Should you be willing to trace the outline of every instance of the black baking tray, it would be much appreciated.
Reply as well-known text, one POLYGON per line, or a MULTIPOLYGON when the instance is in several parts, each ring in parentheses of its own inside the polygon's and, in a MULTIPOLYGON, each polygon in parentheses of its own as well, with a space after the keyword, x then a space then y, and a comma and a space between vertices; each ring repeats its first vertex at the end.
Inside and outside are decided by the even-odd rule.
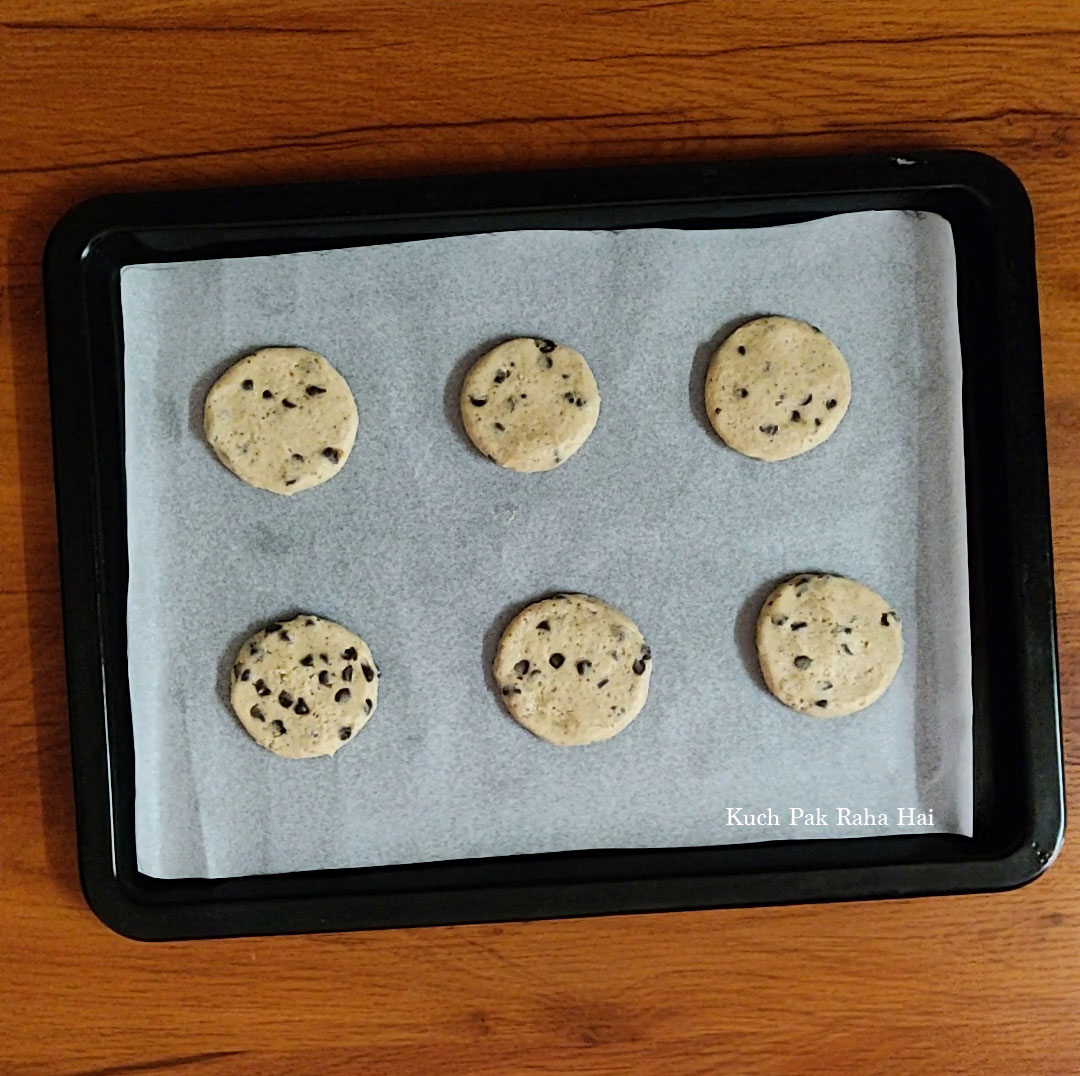
POLYGON ((688 164, 114 195, 82 202, 57 223, 46 246, 44 269, 68 686, 80 871, 87 902, 106 924, 131 938, 160 939, 321 931, 986 891, 1017 887, 1039 875, 1055 857, 1064 833, 1064 801, 1047 473, 1032 213, 1023 185, 1001 162, 972 152, 909 152, 900 154, 688 164), (963 399, 974 698, 974 836, 916 835, 644 850, 587 851, 211 880, 157 880, 137 871, 134 820, 134 760, 126 649, 127 531, 125 506, 123 343, 119 281, 121 268, 134 263, 263 255, 522 228, 745 227, 785 224, 854 210, 929 210, 950 220, 955 241, 964 379, 963 399))

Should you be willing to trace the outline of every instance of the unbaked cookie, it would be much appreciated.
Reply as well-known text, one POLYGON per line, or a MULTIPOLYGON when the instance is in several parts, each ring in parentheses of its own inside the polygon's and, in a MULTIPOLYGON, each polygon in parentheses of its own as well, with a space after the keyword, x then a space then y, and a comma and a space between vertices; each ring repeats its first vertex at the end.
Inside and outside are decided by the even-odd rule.
POLYGON ((777 587, 764 602, 757 624, 757 651, 764 680, 771 693, 787 706, 814 716, 844 716, 864 709, 880 698, 892 681, 902 660, 903 643, 900 617, 885 599, 858 581, 836 575, 806 574, 796 576, 777 587))
POLYGON ((240 647, 232 669, 231 704, 242 725, 259 745, 285 758, 304 758, 333 754, 365 725, 378 704, 378 669, 364 641, 340 624, 305 613, 289 621, 271 624, 256 633, 240 647))
POLYGON ((299 347, 266 348, 238 361, 217 380, 206 396, 203 427, 208 441, 223 464, 251 486, 286 495, 317 486, 337 474, 345 464, 355 441, 358 419, 354 398, 344 378, 320 355, 299 347))
POLYGON ((581 447, 594 429, 599 415, 600 397, 596 381, 584 358, 575 350, 546 339, 521 338, 507 341, 481 357, 470 370, 463 383, 460 404, 464 427, 472 443, 495 464, 520 472, 537 472, 549 470, 564 462, 581 447))
POLYGON ((645 706, 651 675, 651 652, 637 626, 618 609, 584 594, 563 594, 531 604, 516 615, 502 634, 494 662, 494 675, 507 709, 516 720, 540 738, 557 745, 579 745, 609 739, 626 727, 645 706))
POLYGON ((714 354, 705 379, 705 401, 708 417, 716 433, 732 448, 745 455, 770 462, 797 456, 823 442, 836 430, 850 403, 851 383, 847 363, 836 345, 816 327, 789 317, 769 316, 747 322, 730 335, 714 354))

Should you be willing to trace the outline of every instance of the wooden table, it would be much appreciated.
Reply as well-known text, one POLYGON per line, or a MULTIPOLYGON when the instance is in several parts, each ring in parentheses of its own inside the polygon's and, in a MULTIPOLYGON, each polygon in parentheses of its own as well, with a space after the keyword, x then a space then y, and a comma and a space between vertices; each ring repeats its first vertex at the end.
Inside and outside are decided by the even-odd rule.
POLYGON ((3 750, 0 754, 0 1073, 340 1074, 793 1073, 1080 1072, 1080 855, 1068 848, 1043 880, 1015 893, 990 896, 162 945, 136 944, 112 934, 86 909, 77 881, 60 625, 40 272, 41 244, 61 211, 87 195, 116 190, 598 163, 817 153, 871 148, 972 147, 1000 155, 1028 185, 1037 223, 1069 786, 1080 792, 1080 675, 1080 5, 1074 0, 847 0, 831 3, 583 0, 317 3, 191 0, 0 0, 0 398, 3 750))

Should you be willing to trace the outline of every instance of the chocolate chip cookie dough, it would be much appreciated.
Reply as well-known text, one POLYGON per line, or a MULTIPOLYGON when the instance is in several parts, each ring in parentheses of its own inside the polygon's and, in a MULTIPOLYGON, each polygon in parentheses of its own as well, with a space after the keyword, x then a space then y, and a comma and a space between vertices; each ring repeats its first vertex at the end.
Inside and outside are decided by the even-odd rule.
POLYGON ((732 448, 745 455, 767 461, 777 461, 796 456, 824 442, 835 432, 850 403, 851 383, 847 363, 836 345, 816 327, 789 317, 768 316, 749 321, 730 335, 714 354, 707 373, 704 394, 708 418, 717 434, 732 448))
POLYGON ((480 358, 470 370, 463 383, 460 401, 464 429, 477 449, 496 464, 520 472, 538 472, 553 469, 571 457, 582 446, 595 427, 599 415, 600 397, 596 382, 586 360, 575 350, 546 339, 520 338, 503 343, 480 358))
POLYGON ((273 623, 251 636, 239 649, 232 669, 231 705, 241 723, 257 744, 282 757, 294 759, 334 754, 365 725, 377 706, 379 672, 366 643, 345 627, 311 614, 304 614, 286 622, 273 623))
POLYGON ((494 675, 507 710, 518 722, 540 738, 557 745, 580 745, 609 739, 624 729, 644 707, 648 693, 652 667, 651 652, 635 622, 607 603, 583 594, 562 594, 536 602, 517 614, 502 634, 494 662, 494 675))
POLYGON ((903 654, 901 619, 888 602, 868 587, 847 577, 817 574, 798 575, 778 586, 764 602, 757 624, 757 650, 763 677, 770 692, 788 707, 819 717, 843 716, 865 709, 884 694, 899 668, 903 654))
POLYGON ((265 348, 237 362, 219 378, 207 394, 204 411, 204 433, 219 459, 231 471, 252 486, 287 496, 320 485, 343 469, 353 446, 358 426, 357 408, 348 384, 324 357, 300 347, 265 348))

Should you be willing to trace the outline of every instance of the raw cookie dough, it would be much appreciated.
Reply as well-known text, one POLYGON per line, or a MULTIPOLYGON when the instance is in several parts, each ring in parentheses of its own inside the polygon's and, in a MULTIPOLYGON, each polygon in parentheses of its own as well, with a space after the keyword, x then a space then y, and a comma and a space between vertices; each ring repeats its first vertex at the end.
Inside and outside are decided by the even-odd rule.
POLYGON ((777 587, 764 603, 757 624, 757 651, 764 680, 771 693, 787 706, 820 717, 849 715, 869 706, 885 692, 895 676, 903 655, 901 619, 885 599, 859 582, 840 576, 808 573, 796 576, 777 587))
POLYGON ((498 465, 520 472, 537 472, 549 470, 564 462, 581 447, 594 429, 599 415, 600 396, 593 374, 583 357, 573 349, 544 339, 522 338, 507 341, 481 357, 470 370, 463 383, 460 404, 464 428, 477 449, 498 465))
POLYGON ((636 625, 620 611, 595 598, 581 594, 563 594, 531 604, 517 614, 502 634, 494 662, 494 676, 510 715, 541 739, 557 745, 577 745, 610 739, 627 726, 645 705, 651 674, 651 653, 636 625))
POLYGON ((289 621, 271 624, 250 637, 237 652, 231 675, 231 704, 242 725, 259 745, 285 758, 305 758, 333 754, 365 725, 377 706, 378 670, 367 645, 356 635, 337 623, 306 613, 289 621))
POLYGON ((266 348, 238 361, 219 378, 206 396, 203 427, 208 441, 223 464, 236 475, 254 487, 288 495, 322 484, 343 468, 354 443, 358 424, 356 404, 346 381, 322 356, 301 348, 266 348))
POLYGON ((836 430, 850 403, 851 385, 847 363, 835 344, 816 327, 788 317, 770 316, 749 321, 727 337, 712 358, 705 380, 705 403, 709 419, 716 433, 732 448, 745 455, 768 461, 777 461, 796 456, 823 442, 836 430))

